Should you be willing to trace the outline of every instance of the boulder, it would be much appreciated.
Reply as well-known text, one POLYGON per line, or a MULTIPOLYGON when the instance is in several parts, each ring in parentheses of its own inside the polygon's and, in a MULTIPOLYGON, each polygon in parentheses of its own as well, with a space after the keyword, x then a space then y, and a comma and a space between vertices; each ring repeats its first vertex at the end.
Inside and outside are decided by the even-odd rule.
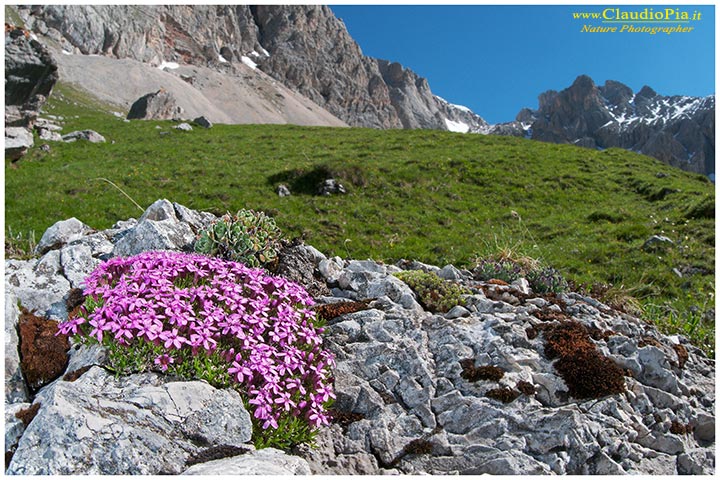
POLYGON ((171 220, 163 221, 146 220, 140 223, 124 236, 116 243, 113 251, 113 255, 118 256, 131 256, 145 251, 158 250, 179 250, 188 249, 191 245, 195 238, 194 234, 187 224, 171 220))
POLYGON ((317 194, 325 196, 336 194, 345 194, 346 190, 344 186, 336 180, 331 178, 323 181, 318 188, 317 194))
POLYGON ((177 104, 177 101, 173 94, 163 89, 149 93, 141 97, 133 103, 127 116, 127 119, 160 120, 167 120, 175 118, 182 111, 177 104))
POLYGON ((170 221, 177 222, 178 218, 173 204, 164 198, 156 201, 148 207, 138 220, 138 224, 148 220, 157 221, 170 221))
POLYGON ((149 207, 144 213, 137 224, 126 232, 116 241, 113 251, 114 256, 131 256, 145 251, 156 250, 186 250, 190 249, 195 239, 195 235, 191 226, 187 221, 198 222, 197 218, 186 214, 185 221, 178 220, 174 206, 166 200, 159 200, 149 207))
POLYGON ((183 122, 174 127, 173 128, 177 130, 188 132, 193 130, 192 126, 187 123, 183 122))
POLYGON ((280 450, 272 448, 266 448, 261 450, 253 450, 245 454, 193 465, 181 474, 186 475, 310 475, 311 471, 307 461, 299 457, 289 455, 280 450))
POLYGON ((456 281, 461 280, 465 277, 470 277, 469 273, 468 275, 464 274, 458 269, 452 265, 447 265, 437 272, 437 274, 441 279, 456 281))
POLYGON ((22 157, 33 144, 32 127, 41 109, 58 79, 57 64, 45 46, 32 38, 29 32, 19 27, 12 26, 6 23, 5 42, 5 158, 15 161, 22 157))
POLYGON ((34 143, 32 132, 28 129, 24 127, 6 127, 5 132, 5 157, 12 161, 19 160, 34 143))
POLYGON ((205 116, 201 116, 194 119, 193 122, 194 123, 199 126, 205 128, 212 128, 213 124, 205 116))
POLYGON ((653 235, 646 240, 641 248, 647 251, 652 251, 660 249, 666 247, 674 245, 674 242, 669 238, 665 236, 659 235, 653 235))
POLYGON ((321 260, 318 265, 318 270, 325 280, 328 285, 335 286, 343 270, 344 262, 340 257, 332 257, 334 258, 321 260))
POLYGON ((176 218, 180 221, 189 225, 194 232, 207 227, 216 219, 216 216, 207 212, 200 212, 193 210, 174 202, 172 205, 175 211, 176 218))
POLYGON ((18 329, 18 323, 20 312, 17 303, 17 299, 10 287, 6 284, 5 293, 5 348, 4 352, 5 356, 5 403, 10 404, 20 402, 27 402, 29 399, 28 389, 21 370, 18 329))
POLYGON ((38 134, 38 136, 41 140, 50 141, 55 141, 59 142, 62 141, 62 137, 59 132, 62 130, 62 127, 54 123, 50 119, 44 118, 38 118, 35 123, 34 127, 38 134))
POLYGON ((67 279, 63 276, 59 250, 52 250, 39 259, 26 261, 8 260, 5 265, 5 281, 23 307, 40 315, 59 320, 67 319, 67 312, 64 299, 71 287, 67 279))
POLYGON ((75 131, 62 136, 62 141, 70 143, 79 140, 84 140, 93 143, 105 143, 106 139, 98 133, 92 130, 84 130, 80 131, 75 131))
POLYGON ((330 292, 316 267, 317 263, 313 254, 308 247, 302 244, 296 245, 288 245, 283 247, 278 254, 278 262, 277 266, 274 270, 275 273, 302 285, 308 292, 311 296, 316 298, 321 296, 328 295, 330 292))
POLYGON ((38 132, 38 136, 41 140, 58 142, 63 141, 62 136, 58 133, 49 129, 43 128, 36 128, 37 132, 38 132))
POLYGON ((73 241, 81 238, 92 231, 92 229, 74 217, 70 219, 59 221, 54 224, 44 232, 35 249, 36 253, 43 255, 51 250, 58 249, 67 244, 73 241))
POLYGON ((238 393, 232 390, 218 390, 201 381, 167 382, 155 374, 140 374, 117 378, 98 367, 93 367, 74 381, 58 381, 40 391, 35 401, 41 405, 34 420, 28 426, 18 443, 17 449, 7 469, 7 474, 35 475, 150 474, 178 474, 184 471, 186 460, 208 448, 221 445, 240 446, 249 440, 251 435, 250 418, 238 393))
MULTIPOLYGON (((81 246, 85 247, 89 250, 91 258, 100 260, 107 259, 113 249, 113 244, 108 237, 106 232, 96 232, 85 235, 78 239, 71 241, 60 250, 61 254, 61 262, 64 268, 71 248, 81 246)), ((90 268, 90 264, 95 264, 95 261, 90 260, 84 254, 78 257, 78 264, 66 267, 69 269, 74 269, 80 272, 87 272, 87 269, 90 268)), ((69 280, 72 275, 68 269, 67 276, 69 280)))
POLYGON ((279 185, 277 189, 277 193, 279 197, 286 197, 291 195, 291 193, 289 189, 286 185, 282 184, 280 185, 279 185))
POLYGON ((93 257, 91 247, 84 243, 77 243, 77 244, 66 246, 61 250, 60 261, 64 276, 70 283, 71 288, 82 288, 85 278, 100 264, 100 260, 93 257))
POLYGON ((56 117, 50 118, 51 116, 47 115, 44 117, 38 117, 35 122, 34 127, 37 130, 43 129, 44 130, 48 130, 54 132, 58 132, 62 130, 62 127, 55 122, 60 120, 56 117))

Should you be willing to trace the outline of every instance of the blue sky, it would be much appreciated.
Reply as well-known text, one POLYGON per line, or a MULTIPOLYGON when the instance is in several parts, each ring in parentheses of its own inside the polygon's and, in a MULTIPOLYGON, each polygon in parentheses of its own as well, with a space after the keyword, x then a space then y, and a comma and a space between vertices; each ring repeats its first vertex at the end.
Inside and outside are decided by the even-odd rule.
MULTIPOLYGON (((336 15, 341 18, 365 55, 396 61, 427 78, 434 93, 453 103, 465 105, 492 123, 511 121, 522 107, 537 108, 537 95, 549 89, 560 90, 569 86, 579 74, 588 74, 600 85, 607 80, 617 80, 627 85, 636 92, 646 84, 662 95, 682 95, 703 96, 715 93, 715 18, 714 5, 679 6, 691 15, 697 10, 701 15, 700 20, 681 24, 694 30, 688 33, 595 33, 581 32, 583 25, 616 26, 605 22, 573 19, 572 12, 602 12, 606 5, 570 6, 514 5, 510 6, 474 5, 435 6, 429 5, 344 5, 331 7, 336 15)), ((648 4, 639 6, 619 5, 625 11, 640 11, 651 7, 654 13, 679 5, 648 4)), ((677 26, 678 21, 654 26, 677 26)), ((631 21, 635 28, 648 25, 631 21)))

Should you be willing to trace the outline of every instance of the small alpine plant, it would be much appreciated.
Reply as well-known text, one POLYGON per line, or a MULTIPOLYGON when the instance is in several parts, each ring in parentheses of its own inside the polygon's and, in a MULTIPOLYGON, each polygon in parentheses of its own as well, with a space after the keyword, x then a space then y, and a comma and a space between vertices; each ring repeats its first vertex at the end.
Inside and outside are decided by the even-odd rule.
POLYGON ((280 246, 281 231, 277 226, 274 219, 261 212, 250 210, 242 209, 233 215, 227 213, 199 232, 194 247, 195 252, 203 254, 240 262, 252 267, 268 266, 277 260, 278 253, 280 246))
POLYGON ((110 366, 120 373, 150 370, 161 371, 187 378, 202 378, 219 387, 233 386, 241 393, 254 420, 257 446, 276 446, 281 448, 311 440, 314 428, 329 424, 328 406, 334 397, 331 373, 334 362, 332 354, 322 348, 321 330, 311 307, 314 301, 301 286, 284 278, 269 276, 263 270, 250 268, 240 263, 196 254, 166 251, 152 251, 129 257, 115 257, 101 264, 84 280, 86 300, 79 315, 59 325, 59 333, 75 335, 79 340, 102 343, 110 349, 110 366))

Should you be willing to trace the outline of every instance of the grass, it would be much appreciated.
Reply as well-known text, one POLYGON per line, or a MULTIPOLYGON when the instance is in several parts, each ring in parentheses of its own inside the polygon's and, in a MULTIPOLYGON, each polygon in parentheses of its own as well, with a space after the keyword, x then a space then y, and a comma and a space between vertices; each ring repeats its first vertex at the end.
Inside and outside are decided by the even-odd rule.
MULTIPOLYGON (((161 197, 220 215, 243 208, 261 210, 273 216, 286 237, 300 236, 326 254, 393 262, 404 257, 441 265, 473 266, 475 259, 510 250, 552 266, 577 284, 609 283, 645 304, 658 306, 651 317, 661 325, 695 320, 699 308, 704 315, 714 304, 714 259, 715 255, 714 186, 704 177, 679 170, 648 157, 619 149, 600 151, 506 137, 455 134, 450 132, 256 125, 216 125, 211 129, 195 128, 191 133, 174 130, 170 121, 133 121, 128 123, 110 114, 119 107, 100 103, 69 86, 59 84, 44 111, 64 117, 64 133, 89 127, 107 137, 107 144, 52 143, 49 154, 34 147, 17 165, 6 162, 6 231, 27 238, 30 232, 43 232, 54 222, 74 216, 96 229, 108 228, 118 220, 139 216, 138 208, 115 188, 97 178, 109 179, 144 208, 161 197), (349 192, 344 196, 315 196, 316 183, 330 176, 340 179, 349 192), (644 251, 642 245, 653 234, 669 236, 675 243, 658 251, 644 251), (280 182, 288 185, 293 195, 281 198, 275 192, 280 182)), ((713 322, 702 319, 694 329, 715 335, 713 322)), ((710 353, 714 347, 706 340, 694 339, 710 353)))

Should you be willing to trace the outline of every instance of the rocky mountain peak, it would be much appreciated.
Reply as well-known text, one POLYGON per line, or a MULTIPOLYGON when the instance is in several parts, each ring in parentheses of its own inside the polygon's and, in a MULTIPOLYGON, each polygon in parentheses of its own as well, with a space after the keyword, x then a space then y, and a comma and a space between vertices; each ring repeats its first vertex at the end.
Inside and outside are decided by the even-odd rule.
POLYGON ((557 96, 559 92, 555 90, 547 90, 539 95, 538 98, 539 108, 542 109, 547 107, 554 101, 557 96))
POLYGON ((586 75, 579 75, 575 80, 569 89, 576 92, 584 92, 589 93, 596 89, 596 86, 592 78, 586 75))
POLYGON ((634 96, 632 89, 626 85, 618 81, 611 80, 607 80, 602 88, 600 87, 601 92, 603 97, 607 99, 611 103, 615 105, 624 105, 631 101, 634 96))
POLYGON ((641 88, 641 90, 637 93, 637 97, 646 98, 646 99, 650 99, 654 98, 658 96, 657 92, 650 87, 646 85, 641 88))
MULTIPOLYGON (((244 64, 259 69, 296 92, 308 98, 349 125, 379 128, 426 128, 449 129, 448 125, 467 122, 467 111, 446 109, 442 103, 436 101, 426 80, 398 64, 366 57, 348 32, 344 24, 327 6, 315 5, 193 5, 189 6, 171 5, 113 6, 48 5, 18 8, 33 30, 58 42, 69 52, 102 55, 119 59, 131 59, 157 66, 170 62, 185 66, 203 66, 223 73, 236 71, 236 65, 244 64)), ((486 124, 474 113, 472 119, 473 124, 486 124)))
POLYGON ((620 147, 653 156, 664 162, 689 171, 707 174, 714 173, 715 144, 714 133, 714 97, 662 96, 647 85, 634 94, 631 88, 617 81, 609 80, 602 86, 597 86, 590 76, 581 75, 567 88, 559 92, 550 90, 539 95, 538 110, 522 109, 514 122, 492 126, 490 133, 519 136, 557 143, 570 143, 591 148, 603 148, 620 147))

